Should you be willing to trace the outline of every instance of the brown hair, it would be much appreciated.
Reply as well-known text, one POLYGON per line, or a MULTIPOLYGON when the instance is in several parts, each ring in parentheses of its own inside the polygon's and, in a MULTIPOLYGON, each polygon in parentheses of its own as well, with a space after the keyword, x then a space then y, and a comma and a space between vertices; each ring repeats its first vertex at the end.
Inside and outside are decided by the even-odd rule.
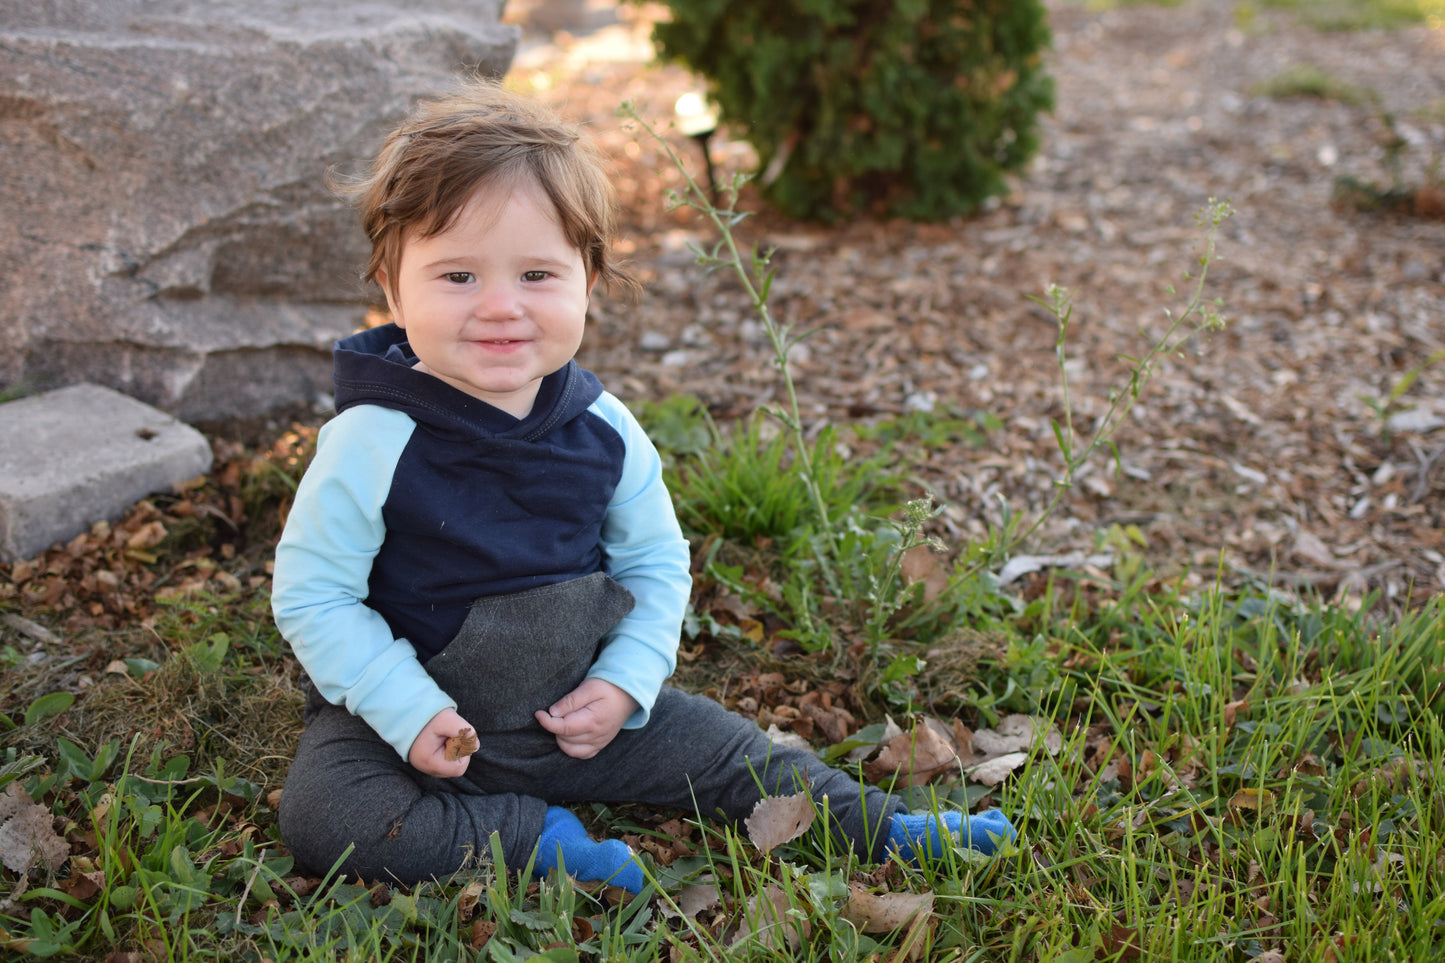
POLYGON ((613 263, 608 252, 617 222, 615 194, 595 148, 573 127, 537 104, 493 82, 476 80, 447 95, 423 103, 388 136, 365 177, 349 182, 332 179, 335 191, 357 204, 372 249, 363 280, 376 280, 385 275, 394 295, 403 246, 408 231, 427 238, 447 229, 474 193, 483 186, 509 188, 521 178, 535 182, 552 202, 566 237, 581 253, 585 271, 631 298, 640 290, 636 280, 613 263))

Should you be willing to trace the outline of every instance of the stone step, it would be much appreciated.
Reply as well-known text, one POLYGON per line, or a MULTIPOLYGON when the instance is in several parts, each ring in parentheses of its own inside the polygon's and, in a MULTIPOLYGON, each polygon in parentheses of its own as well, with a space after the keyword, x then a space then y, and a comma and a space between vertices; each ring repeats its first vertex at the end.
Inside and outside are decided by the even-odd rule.
POLYGON ((27 559, 57 543, 67 541, 101 520, 116 520, 132 503, 208 472, 213 456, 204 435, 170 415, 109 388, 84 383, 0 404, 0 561, 27 559))

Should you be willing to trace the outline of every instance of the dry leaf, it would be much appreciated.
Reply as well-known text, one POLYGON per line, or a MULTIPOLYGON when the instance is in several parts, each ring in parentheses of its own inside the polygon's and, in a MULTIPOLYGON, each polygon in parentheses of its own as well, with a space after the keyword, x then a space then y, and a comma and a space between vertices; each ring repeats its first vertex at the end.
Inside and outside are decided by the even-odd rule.
POLYGON ((82 902, 88 902, 94 899, 105 887, 105 872, 100 870, 78 873, 72 867, 72 875, 60 885, 63 892, 82 902))
POLYGON ((33 801, 20 785, 12 782, 3 794, 0 794, 0 823, 4 822, 28 807, 34 805, 33 801))
POLYGON ((1062 736, 1051 721, 1042 717, 1034 717, 1022 714, 1011 714, 1004 717, 994 729, 980 729, 973 734, 973 748, 976 753, 989 757, 1032 749, 1037 745, 1042 745, 1052 756, 1062 750, 1062 736))
POLYGON ((910 732, 901 734, 888 742, 875 760, 864 767, 868 780, 875 783, 897 775, 903 786, 924 785, 932 779, 958 767, 959 761, 951 730, 930 719, 925 719, 910 732))
POLYGON ((799 749, 816 754, 808 741, 795 732, 787 732, 781 729, 775 723, 769 725, 765 733, 771 742, 791 748, 799 749))
POLYGON ((931 893, 914 894, 910 893, 873 893, 859 883, 849 883, 849 900, 843 910, 844 917, 857 926, 864 934, 876 934, 890 932, 901 929, 921 914, 932 914, 935 896, 931 893))
POLYGON ((924 602, 932 602, 949 585, 949 576, 940 560, 939 555, 927 544, 916 545, 904 552, 900 560, 900 573, 907 584, 911 585, 922 582, 924 586, 924 602))
POLYGON ((495 932, 497 923, 484 917, 477 917, 472 924, 469 944, 473 950, 480 950, 484 948, 495 932))
POLYGON ((471 728, 464 727, 457 735, 448 738, 445 743, 445 760, 450 761, 456 761, 477 751, 479 747, 479 742, 471 728))
POLYGON ((22 788, 12 783, 0 804, 8 814, 0 825, 0 864, 17 873, 25 873, 39 861, 50 872, 56 872, 69 856, 69 848, 64 839, 54 832, 52 815, 46 807, 33 803, 22 788))
POLYGON ((777 796, 760 799, 745 821, 745 827, 750 839, 759 850, 765 853, 804 834, 814 821, 817 813, 811 796, 806 791, 788 796, 777 796))
POLYGON ((963 774, 970 780, 986 786, 998 785, 1015 770, 1024 765, 1028 758, 1027 752, 1016 752, 994 757, 964 769, 963 774))
POLYGON ((869 745, 863 745, 851 751, 846 757, 847 761, 851 763, 863 761, 881 747, 886 745, 903 733, 902 729, 889 715, 885 720, 884 732, 877 742, 869 745))
POLYGON ((729 945, 734 946, 755 937, 761 946, 775 951, 785 945, 790 952, 800 948, 802 940, 811 936, 811 926, 806 918, 796 920, 788 915, 793 906, 788 894, 774 884, 768 884, 764 892, 748 901, 746 913, 729 945))
POLYGON ((670 918, 684 917, 694 919, 701 913, 718 906, 721 901, 720 893, 713 877, 705 874, 695 882, 685 885, 673 901, 662 900, 661 910, 664 915, 670 918))

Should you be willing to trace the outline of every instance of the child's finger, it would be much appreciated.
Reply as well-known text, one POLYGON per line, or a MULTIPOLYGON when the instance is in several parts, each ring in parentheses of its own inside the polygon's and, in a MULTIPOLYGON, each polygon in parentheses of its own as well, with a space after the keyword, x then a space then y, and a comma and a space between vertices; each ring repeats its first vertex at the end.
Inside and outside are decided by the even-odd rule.
POLYGON ((544 729, 555 735, 562 736, 575 736, 587 730, 576 715, 559 715, 550 713, 546 711, 538 710, 535 716, 544 729))
POLYGON ((568 717, 589 705, 591 700, 581 695, 579 689, 574 689, 561 697, 558 701, 548 708, 546 712, 555 717, 568 717))

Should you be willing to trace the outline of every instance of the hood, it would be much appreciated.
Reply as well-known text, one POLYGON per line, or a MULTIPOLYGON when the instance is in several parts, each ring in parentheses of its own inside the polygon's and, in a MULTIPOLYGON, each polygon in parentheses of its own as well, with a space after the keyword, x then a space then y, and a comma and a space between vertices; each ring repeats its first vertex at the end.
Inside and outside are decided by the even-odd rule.
POLYGON ((404 412, 433 433, 463 437, 487 436, 536 437, 581 414, 602 394, 602 386, 594 375, 572 362, 543 379, 531 413, 521 420, 435 377, 414 369, 415 356, 406 340, 405 331, 392 323, 353 334, 335 343, 333 355, 336 412, 356 405, 372 404, 404 412))

